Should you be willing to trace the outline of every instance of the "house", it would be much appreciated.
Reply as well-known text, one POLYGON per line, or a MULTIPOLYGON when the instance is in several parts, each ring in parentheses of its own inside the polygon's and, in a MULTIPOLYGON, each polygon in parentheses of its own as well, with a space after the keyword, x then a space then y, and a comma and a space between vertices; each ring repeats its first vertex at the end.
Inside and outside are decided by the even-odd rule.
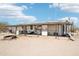
POLYGON ((8 29, 12 31, 14 33, 18 32, 16 31, 21 31, 26 30, 27 32, 32 31, 34 31, 38 36, 38 34, 41 35, 55 35, 56 34, 61 36, 62 35, 66 35, 69 31, 70 33, 73 26, 73 23, 68 21, 63 22, 57 21, 53 21, 51 22, 38 23, 26 24, 16 25, 12 25, 8 26, 8 29))

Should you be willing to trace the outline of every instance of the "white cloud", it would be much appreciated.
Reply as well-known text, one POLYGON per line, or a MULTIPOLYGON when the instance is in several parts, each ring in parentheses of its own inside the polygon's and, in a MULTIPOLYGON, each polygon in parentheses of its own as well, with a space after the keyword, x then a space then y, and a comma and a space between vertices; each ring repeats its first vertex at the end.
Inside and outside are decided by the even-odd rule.
POLYGON ((53 7, 57 7, 61 9, 62 10, 64 10, 70 12, 74 12, 79 13, 79 4, 77 3, 55 3, 51 4, 53 7))
POLYGON ((28 8, 28 7, 24 5, 20 6, 27 10, 28 8))
POLYGON ((22 20, 27 22, 31 22, 36 20, 36 17, 32 16, 28 16, 23 13, 23 10, 28 9, 28 7, 23 5, 24 6, 17 6, 14 4, 0 4, 0 17, 7 19, 7 18, 17 20, 21 20, 22 22, 22 20))
POLYGON ((57 19, 61 21, 66 21, 67 20, 74 23, 74 25, 78 26, 79 24, 79 18, 75 17, 63 17, 65 18, 57 19))

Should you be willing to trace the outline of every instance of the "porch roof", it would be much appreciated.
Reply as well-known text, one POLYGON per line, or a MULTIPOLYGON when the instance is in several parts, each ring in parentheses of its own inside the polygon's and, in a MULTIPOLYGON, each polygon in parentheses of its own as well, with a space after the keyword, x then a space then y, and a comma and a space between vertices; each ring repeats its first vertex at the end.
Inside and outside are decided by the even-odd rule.
POLYGON ((70 22, 61 22, 55 21, 53 22, 49 22, 37 23, 33 23, 25 24, 13 25, 9 25, 7 26, 12 27, 23 26, 36 25, 51 25, 49 24, 57 25, 55 24, 60 25, 65 24, 72 25, 74 23, 70 22))

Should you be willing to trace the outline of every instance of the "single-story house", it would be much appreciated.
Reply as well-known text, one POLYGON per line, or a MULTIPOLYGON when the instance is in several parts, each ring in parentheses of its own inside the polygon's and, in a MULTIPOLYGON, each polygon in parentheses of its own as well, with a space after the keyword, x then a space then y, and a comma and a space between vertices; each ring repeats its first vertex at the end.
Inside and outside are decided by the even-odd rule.
POLYGON ((73 23, 68 21, 63 22, 57 21, 53 21, 51 22, 37 23, 27 24, 15 25, 11 25, 7 26, 8 28, 8 30, 10 30, 15 33, 18 31, 26 30, 28 33, 31 29, 32 30, 37 34, 42 35, 54 35, 56 33, 59 35, 64 35, 68 33, 69 31, 70 33, 73 26, 73 23))

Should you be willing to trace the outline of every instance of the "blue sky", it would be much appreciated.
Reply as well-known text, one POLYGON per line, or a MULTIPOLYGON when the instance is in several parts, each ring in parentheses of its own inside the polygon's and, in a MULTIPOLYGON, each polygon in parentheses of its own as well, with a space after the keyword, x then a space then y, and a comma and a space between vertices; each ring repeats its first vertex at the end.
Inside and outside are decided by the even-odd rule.
POLYGON ((79 4, 76 4, 72 3, 74 4, 70 3, 16 3, 14 4, 0 4, 0 21, 3 22, 8 22, 10 24, 21 24, 25 23, 26 25, 26 23, 41 22, 53 21, 66 20, 69 18, 73 21, 74 21, 75 25, 79 25, 78 23, 79 21, 79 4))

